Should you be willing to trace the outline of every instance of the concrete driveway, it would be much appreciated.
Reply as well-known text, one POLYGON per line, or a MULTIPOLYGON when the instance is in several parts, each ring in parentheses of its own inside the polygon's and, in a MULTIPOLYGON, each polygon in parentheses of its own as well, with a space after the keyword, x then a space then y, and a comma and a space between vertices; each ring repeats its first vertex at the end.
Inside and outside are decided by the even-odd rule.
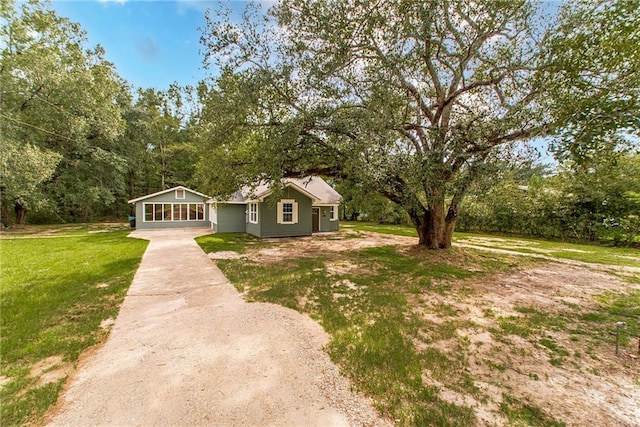
POLYGON ((269 304, 246 303, 221 272, 192 239, 210 230, 173 229, 157 231, 134 231, 130 236, 151 240, 106 344, 83 362, 64 393, 56 411, 49 419, 51 425, 157 425, 284 426, 332 426, 385 424, 376 415, 367 400, 349 391, 349 385, 321 349, 328 340, 322 328, 309 318, 292 310, 269 304))

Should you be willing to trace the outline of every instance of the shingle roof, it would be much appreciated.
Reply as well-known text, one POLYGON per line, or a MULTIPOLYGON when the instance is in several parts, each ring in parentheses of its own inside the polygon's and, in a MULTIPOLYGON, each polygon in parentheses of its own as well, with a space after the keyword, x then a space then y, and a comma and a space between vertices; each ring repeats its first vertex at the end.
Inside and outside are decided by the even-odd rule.
MULTIPOLYGON (((316 204, 339 204, 343 197, 320 177, 307 177, 305 178, 286 178, 282 180, 284 186, 291 186, 311 196, 316 204)), ((230 203, 245 203, 250 201, 261 200, 273 192, 271 185, 265 182, 262 182, 254 187, 244 187, 235 193, 227 202, 230 203)))

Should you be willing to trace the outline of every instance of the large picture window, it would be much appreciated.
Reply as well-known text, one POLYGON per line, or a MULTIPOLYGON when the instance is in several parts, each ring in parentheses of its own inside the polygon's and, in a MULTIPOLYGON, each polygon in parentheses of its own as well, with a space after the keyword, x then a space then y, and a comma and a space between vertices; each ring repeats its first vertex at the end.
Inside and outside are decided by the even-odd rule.
POLYGON ((144 222, 159 222, 182 221, 204 221, 204 203, 144 203, 144 222))

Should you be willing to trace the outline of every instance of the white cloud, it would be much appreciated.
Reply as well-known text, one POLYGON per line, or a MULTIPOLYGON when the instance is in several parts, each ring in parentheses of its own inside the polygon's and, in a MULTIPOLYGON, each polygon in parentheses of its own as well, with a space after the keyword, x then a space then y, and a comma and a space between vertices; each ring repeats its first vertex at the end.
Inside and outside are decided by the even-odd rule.
POLYGON ((116 3, 122 5, 124 5, 129 0, 98 0, 99 3, 116 3))

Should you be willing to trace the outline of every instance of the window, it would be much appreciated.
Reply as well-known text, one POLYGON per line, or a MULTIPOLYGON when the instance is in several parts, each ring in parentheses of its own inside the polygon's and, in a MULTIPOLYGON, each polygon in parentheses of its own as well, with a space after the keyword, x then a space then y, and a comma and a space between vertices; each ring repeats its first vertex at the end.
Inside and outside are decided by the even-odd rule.
POLYGON ((289 223, 293 222, 293 203, 286 202, 282 205, 283 207, 282 223, 289 223))
POLYGON ((338 211, 337 206, 330 206, 330 220, 333 221, 338 220, 338 211))
POLYGON ((258 222, 258 204, 256 203, 250 203, 249 206, 249 222, 255 224, 259 223, 258 222))
POLYGON ((185 190, 183 189, 176 189, 175 192, 175 198, 178 199, 185 199, 185 190))
POLYGON ((179 204, 174 204, 173 207, 173 219, 174 221, 178 221, 182 220, 181 211, 181 205, 179 204))
POLYGON ((189 220, 203 220, 204 218, 204 205, 202 204, 189 204, 189 220))
POLYGON ((162 221, 163 217, 162 213, 162 209, 163 205, 161 204, 154 204, 154 221, 162 221))
POLYGON ((277 222, 280 224, 296 224, 298 221, 298 204, 295 200, 289 199, 284 199, 277 203, 277 222))
POLYGON ((181 203, 144 203, 144 222, 160 222, 183 221, 204 221, 204 204, 200 203, 195 204, 181 203))
POLYGON ((145 213, 144 217, 144 221, 146 222, 153 221, 154 205, 152 204, 145 204, 144 207, 144 213, 145 213))

